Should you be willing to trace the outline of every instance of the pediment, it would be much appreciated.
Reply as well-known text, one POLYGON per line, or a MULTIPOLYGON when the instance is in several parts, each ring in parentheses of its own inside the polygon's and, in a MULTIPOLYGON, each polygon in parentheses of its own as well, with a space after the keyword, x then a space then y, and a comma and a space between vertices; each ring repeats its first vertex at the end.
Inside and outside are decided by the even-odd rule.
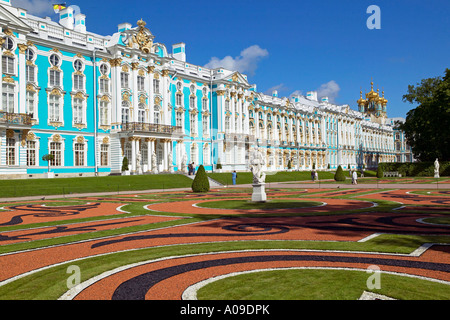
POLYGON ((250 85, 247 80, 246 77, 239 72, 237 70, 229 75, 223 78, 223 80, 225 80, 237 83, 242 85, 249 86, 251 86, 250 85))
MULTIPOLYGON (((1 5, 0 6, 0 25, 3 29, 6 27, 10 30, 14 32, 24 33, 28 33, 32 31, 32 28, 21 19, 17 17, 14 13, 10 12, 8 9, 1 5)), ((16 8, 11 8, 14 9, 16 8)))

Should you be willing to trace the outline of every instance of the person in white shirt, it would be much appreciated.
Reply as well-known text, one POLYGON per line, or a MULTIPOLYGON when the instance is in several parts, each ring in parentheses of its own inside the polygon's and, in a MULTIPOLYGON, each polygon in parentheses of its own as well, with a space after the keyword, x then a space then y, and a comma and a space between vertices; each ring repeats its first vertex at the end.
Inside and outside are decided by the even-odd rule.
POLYGON ((357 182, 357 172, 354 170, 352 174, 352 184, 355 184, 356 186, 357 182))

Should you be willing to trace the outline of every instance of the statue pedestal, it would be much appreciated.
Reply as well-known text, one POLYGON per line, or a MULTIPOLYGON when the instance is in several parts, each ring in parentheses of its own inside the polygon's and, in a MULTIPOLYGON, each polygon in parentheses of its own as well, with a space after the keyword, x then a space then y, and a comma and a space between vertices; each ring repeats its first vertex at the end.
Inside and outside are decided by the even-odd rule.
POLYGON ((266 202, 267 199, 265 189, 265 183, 261 183, 263 184, 252 184, 253 188, 252 199, 253 202, 266 202))

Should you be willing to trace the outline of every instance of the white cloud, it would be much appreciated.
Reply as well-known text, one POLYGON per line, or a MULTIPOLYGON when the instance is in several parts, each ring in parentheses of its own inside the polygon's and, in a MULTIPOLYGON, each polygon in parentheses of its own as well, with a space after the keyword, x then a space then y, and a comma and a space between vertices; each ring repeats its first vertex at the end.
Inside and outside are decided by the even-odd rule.
POLYGON ((234 58, 230 56, 227 56, 222 59, 216 57, 212 57, 209 62, 205 66, 206 68, 210 68, 212 69, 222 67, 226 69, 234 71, 234 70, 238 71, 242 73, 248 73, 252 76, 257 68, 257 63, 264 57, 268 56, 268 51, 259 47, 258 45, 253 45, 241 51, 240 55, 234 58))
POLYGON ((53 5, 53 1, 49 0, 12 0, 12 5, 16 7, 22 8, 27 10, 28 13, 33 15, 40 16, 44 16, 54 14, 53 5))
POLYGON ((294 97, 292 96, 301 95, 299 96, 303 95, 302 91, 300 90, 296 90, 290 94, 289 97, 294 97))
POLYGON ((280 91, 285 91, 289 88, 287 87, 282 83, 280 84, 276 85, 266 90, 264 93, 268 95, 271 95, 274 90, 277 90, 279 94, 280 91))
POLYGON ((335 103, 335 99, 336 99, 339 93, 340 89, 339 85, 333 80, 321 85, 317 90, 319 100, 322 97, 326 96, 330 99, 328 100, 332 103, 335 103))

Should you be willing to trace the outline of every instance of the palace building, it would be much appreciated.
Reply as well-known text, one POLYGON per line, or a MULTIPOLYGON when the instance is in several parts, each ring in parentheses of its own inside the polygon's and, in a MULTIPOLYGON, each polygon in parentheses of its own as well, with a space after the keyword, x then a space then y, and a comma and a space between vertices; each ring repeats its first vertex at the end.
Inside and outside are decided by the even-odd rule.
POLYGON ((57 177, 120 174, 124 157, 128 159, 130 174, 178 172, 184 169, 186 163, 203 164, 208 171, 216 170, 217 164, 221 164, 223 170, 248 170, 248 157, 250 149, 257 148, 265 155, 267 171, 287 170, 334 169, 341 165, 345 168, 375 168, 379 162, 411 161, 403 136, 393 128, 393 121, 387 118, 387 99, 372 87, 363 97, 361 90, 357 111, 346 105, 335 105, 311 90, 306 96, 278 97, 277 92, 267 95, 257 91, 255 85, 248 82, 247 76, 237 71, 221 68, 211 69, 187 63, 185 43, 172 44, 171 51, 162 43, 157 42, 144 21, 138 21, 136 26, 126 23, 119 24, 116 33, 107 37, 86 31, 86 16, 70 7, 60 10, 58 22, 28 14, 26 10, 11 6, 10 0, 0 0, 1 88, 2 103, 0 110, 0 172, 3 177, 43 177, 49 168, 57 177), (53 156, 48 163, 41 158, 48 154, 53 156))

